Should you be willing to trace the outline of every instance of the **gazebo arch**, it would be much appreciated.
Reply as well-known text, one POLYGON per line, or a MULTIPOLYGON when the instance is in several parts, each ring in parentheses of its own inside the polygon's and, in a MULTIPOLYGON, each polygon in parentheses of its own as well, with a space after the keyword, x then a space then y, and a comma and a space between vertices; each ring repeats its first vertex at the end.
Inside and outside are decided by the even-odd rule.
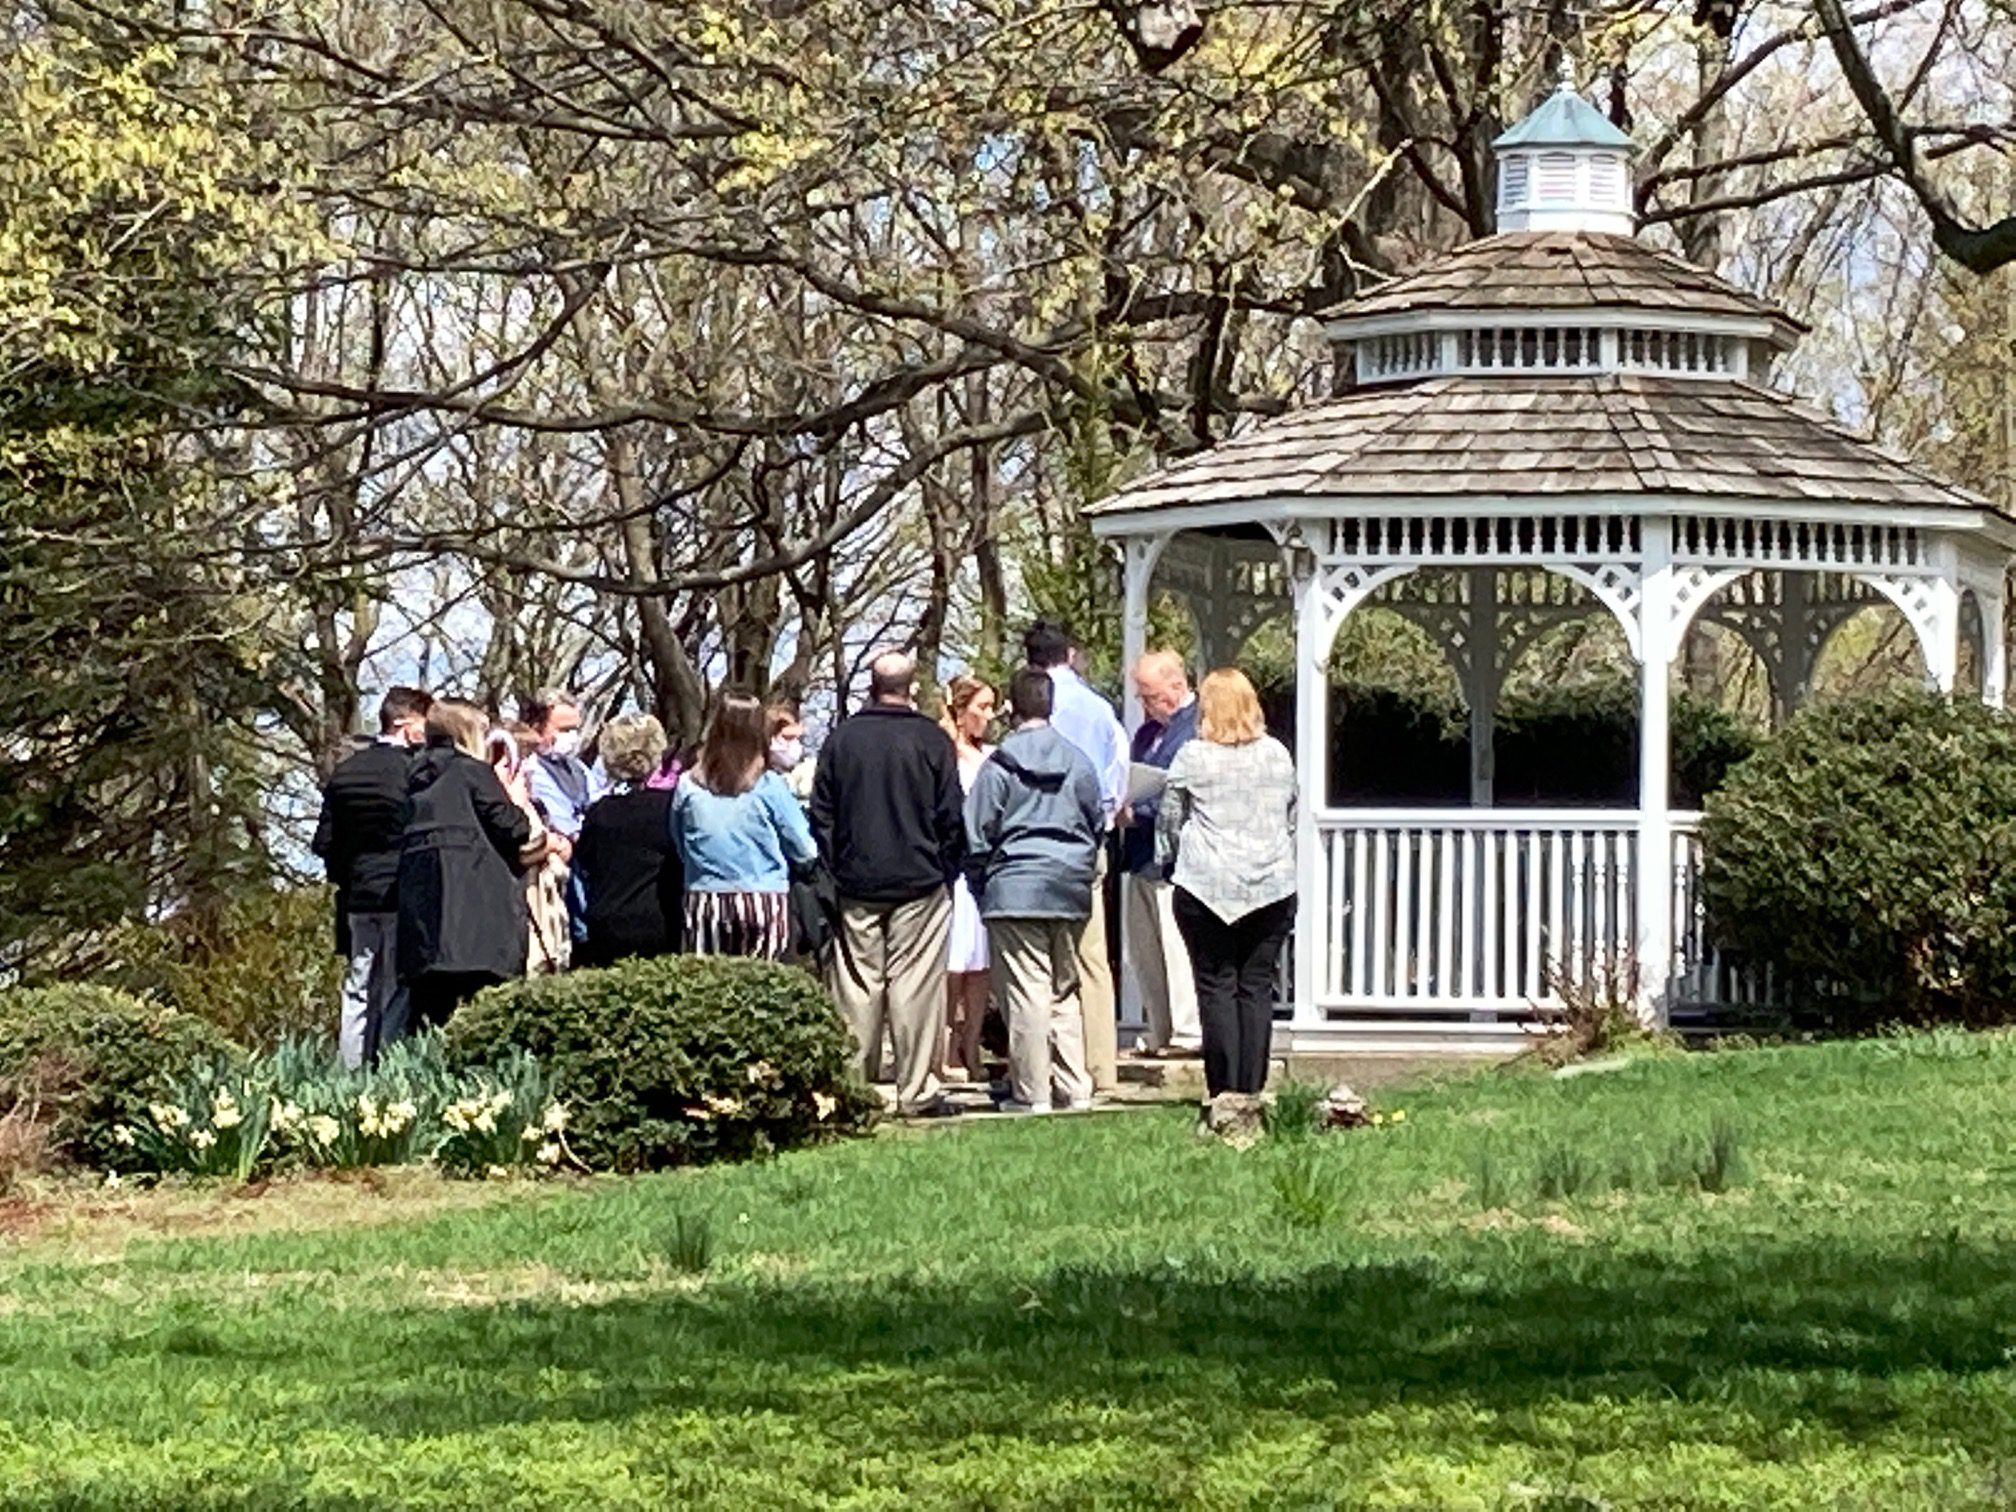
MULTIPOLYGON (((1145 649, 1150 575, 1181 532, 1237 530, 1271 559, 1295 615, 1296 741, 1304 784, 1298 835, 1300 898, 1286 1039, 1291 1048, 1430 1049, 1518 1043, 1533 1008, 1558 1004, 1561 982, 1608 972, 1636 977, 1639 1011, 1650 1021, 1725 989, 1706 953, 1695 886, 1697 816, 1670 806, 1669 669, 1696 617, 1743 622, 1753 643, 1775 648, 1774 695, 1791 707, 1805 694, 1816 630, 1850 603, 1891 602, 1911 625, 1933 686, 1954 688, 1966 601, 1982 626, 2004 627, 2016 521, 1765 385, 1763 373, 1803 330, 1778 308, 1630 237, 1629 139, 1566 86, 1500 142, 1501 231, 1342 306, 1327 325, 1347 384, 1339 397, 1258 423, 1094 506, 1094 530, 1125 548, 1127 657, 1145 649), (1459 574, 1465 650, 1473 670, 1473 806, 1459 810, 1332 809, 1323 783, 1330 721, 1327 663, 1341 625, 1375 593, 1426 567, 1459 574), (1511 809, 1493 803, 1487 731, 1477 743, 1474 710, 1494 704, 1508 622, 1504 586, 1539 568, 1573 584, 1617 620, 1638 666, 1638 802, 1629 808, 1511 809), (1778 587, 1724 593, 1764 569, 1778 587), (1540 160, 1575 172, 1517 172, 1540 160)), ((1999 704, 2007 680, 2005 635, 1981 635, 1982 696, 1999 704)))

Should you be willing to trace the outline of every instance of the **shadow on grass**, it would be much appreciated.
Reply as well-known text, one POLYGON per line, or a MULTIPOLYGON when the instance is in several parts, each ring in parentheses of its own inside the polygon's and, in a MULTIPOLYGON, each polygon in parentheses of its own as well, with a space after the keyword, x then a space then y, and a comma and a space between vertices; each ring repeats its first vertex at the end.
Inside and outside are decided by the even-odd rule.
MULTIPOLYGON (((1853 1438, 1909 1415, 1959 1410, 1966 1375, 2005 1368, 2016 1304, 2016 1255, 1933 1240, 1917 1250, 1784 1249, 1683 1268, 1586 1249, 1480 1245, 1455 1266, 1431 1262, 1325 1267, 1262 1283, 1175 1266, 1142 1270, 1063 1269, 992 1295, 961 1287, 715 1284, 690 1294, 577 1306, 537 1303, 345 1316, 337 1355, 303 1357, 324 1394, 317 1415, 393 1434, 428 1435, 555 1419, 611 1420, 646 1411, 803 1414, 808 1432, 872 1435, 899 1427, 908 1450, 982 1434, 1083 1436, 1088 1421, 1163 1425, 1201 1453, 1245 1433, 1255 1410, 1346 1417, 1402 1404, 1518 1414, 1548 1402, 1603 1401, 1658 1410, 1737 1404, 1760 1441, 1795 1424, 1853 1438)), ((188 1339, 131 1339, 140 1352, 189 1350, 188 1339)), ((2006 1437, 2016 1429, 1952 1421, 1944 1431, 2006 1437)), ((229 1339, 202 1350, 206 1366, 228 1362, 229 1339)), ((271 1368, 255 1345, 245 1365, 271 1368)))

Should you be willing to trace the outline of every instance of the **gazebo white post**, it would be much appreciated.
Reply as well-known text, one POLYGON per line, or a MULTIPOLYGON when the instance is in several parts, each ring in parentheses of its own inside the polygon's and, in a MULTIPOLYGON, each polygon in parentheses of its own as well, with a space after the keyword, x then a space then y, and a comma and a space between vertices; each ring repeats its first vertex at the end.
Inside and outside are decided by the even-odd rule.
POLYGON ((1154 567, 1170 538, 1167 532, 1139 537, 1128 537, 1123 540, 1123 680, 1124 722, 1130 734, 1142 724, 1143 712, 1132 679, 1132 668, 1147 648, 1149 588, 1154 567))
POLYGON ((1931 559, 1940 573, 1927 584, 1929 604, 1919 642, 1925 653, 1925 680, 1943 694, 1950 694, 1960 677, 1960 546, 1950 540, 1939 540, 1931 550, 1931 559))
POLYGON ((1334 934, 1334 927, 1323 918, 1323 911, 1337 909, 1344 900, 1330 897, 1325 889, 1317 814, 1328 798, 1328 674, 1331 628, 1321 572, 1312 553, 1305 546, 1291 552, 1296 631, 1296 761, 1299 789, 1296 826, 1298 902, 1294 927, 1292 1027, 1318 1026, 1324 1019, 1318 1001, 1319 951, 1334 934))
POLYGON ((1982 632, 1982 702, 1999 709, 2005 707, 2008 670, 2008 650, 2005 624, 2006 606, 2006 590, 1991 589, 1986 591, 1977 590, 1982 632))
POLYGON ((1670 517, 1649 515, 1641 521, 1642 574, 1638 609, 1639 625, 1641 714, 1638 843, 1636 893, 1638 1014, 1648 1026, 1661 1022, 1667 1010, 1673 967, 1672 831, 1669 792, 1669 667, 1672 654, 1675 588, 1670 517))
MULTIPOLYGON (((1167 532, 1123 539, 1123 661, 1122 676, 1125 725, 1131 735, 1143 722, 1143 711, 1131 670, 1147 648, 1149 589, 1155 565, 1171 536, 1167 532)), ((1146 1026, 1137 980, 1132 967, 1135 949, 1130 920, 1131 908, 1121 907, 1121 967, 1119 987, 1119 1030, 1138 1031, 1146 1026)))

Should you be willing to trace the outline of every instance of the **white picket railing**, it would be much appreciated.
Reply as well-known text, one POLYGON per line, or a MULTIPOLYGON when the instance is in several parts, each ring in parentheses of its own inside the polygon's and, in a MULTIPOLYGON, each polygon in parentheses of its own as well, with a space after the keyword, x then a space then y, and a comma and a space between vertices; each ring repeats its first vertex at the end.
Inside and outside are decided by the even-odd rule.
MULTIPOLYGON (((1422 1049, 1517 1042, 1560 1000, 1559 984, 1575 980, 1627 990, 1639 979, 1639 815, 1630 810, 1330 810, 1318 815, 1316 890, 1302 905, 1313 910, 1314 1000, 1298 1005, 1289 1026, 1297 1044, 1346 1043, 1422 1049)), ((1724 958, 1710 942, 1700 888, 1699 814, 1674 812, 1665 890, 1672 953, 1660 997, 1667 1009, 1691 1017, 1772 1001, 1773 982, 1724 958)))
POLYGON ((1369 1010, 1380 1014, 1521 1015, 1558 1002, 1557 981, 1626 969, 1636 937, 1637 816, 1633 813, 1563 810, 1328 810, 1318 818, 1320 897, 1312 900, 1317 910, 1316 1011, 1327 1020, 1369 1010))
POLYGON ((1726 958, 1708 936, 1706 911, 1701 893, 1702 850, 1699 813, 1674 813, 1671 817, 1672 850, 1671 869, 1671 934, 1674 956, 1667 996, 1670 1009, 1691 1010, 1754 1006, 1773 1002, 1774 985, 1769 973, 1744 967, 1726 958))

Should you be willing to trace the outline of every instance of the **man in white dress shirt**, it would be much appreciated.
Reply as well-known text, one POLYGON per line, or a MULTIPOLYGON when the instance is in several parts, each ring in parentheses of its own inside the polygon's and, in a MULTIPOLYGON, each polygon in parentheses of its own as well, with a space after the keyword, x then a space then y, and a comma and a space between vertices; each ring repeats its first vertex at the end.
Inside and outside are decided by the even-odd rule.
MULTIPOLYGON (((1023 637, 1027 664, 1049 672, 1055 689, 1050 727, 1084 755, 1098 778, 1104 821, 1109 831, 1126 798, 1129 764, 1127 737, 1110 703, 1085 683, 1073 662, 1079 649, 1068 631, 1052 621, 1037 620, 1023 637)), ((1102 842, 1092 898, 1092 911, 1079 942, 1078 963, 1085 1026, 1084 1041, 1085 1062, 1096 1092, 1109 1092, 1117 1086, 1117 1034, 1116 999, 1109 952, 1104 894, 1108 865, 1106 849, 1102 842)))

